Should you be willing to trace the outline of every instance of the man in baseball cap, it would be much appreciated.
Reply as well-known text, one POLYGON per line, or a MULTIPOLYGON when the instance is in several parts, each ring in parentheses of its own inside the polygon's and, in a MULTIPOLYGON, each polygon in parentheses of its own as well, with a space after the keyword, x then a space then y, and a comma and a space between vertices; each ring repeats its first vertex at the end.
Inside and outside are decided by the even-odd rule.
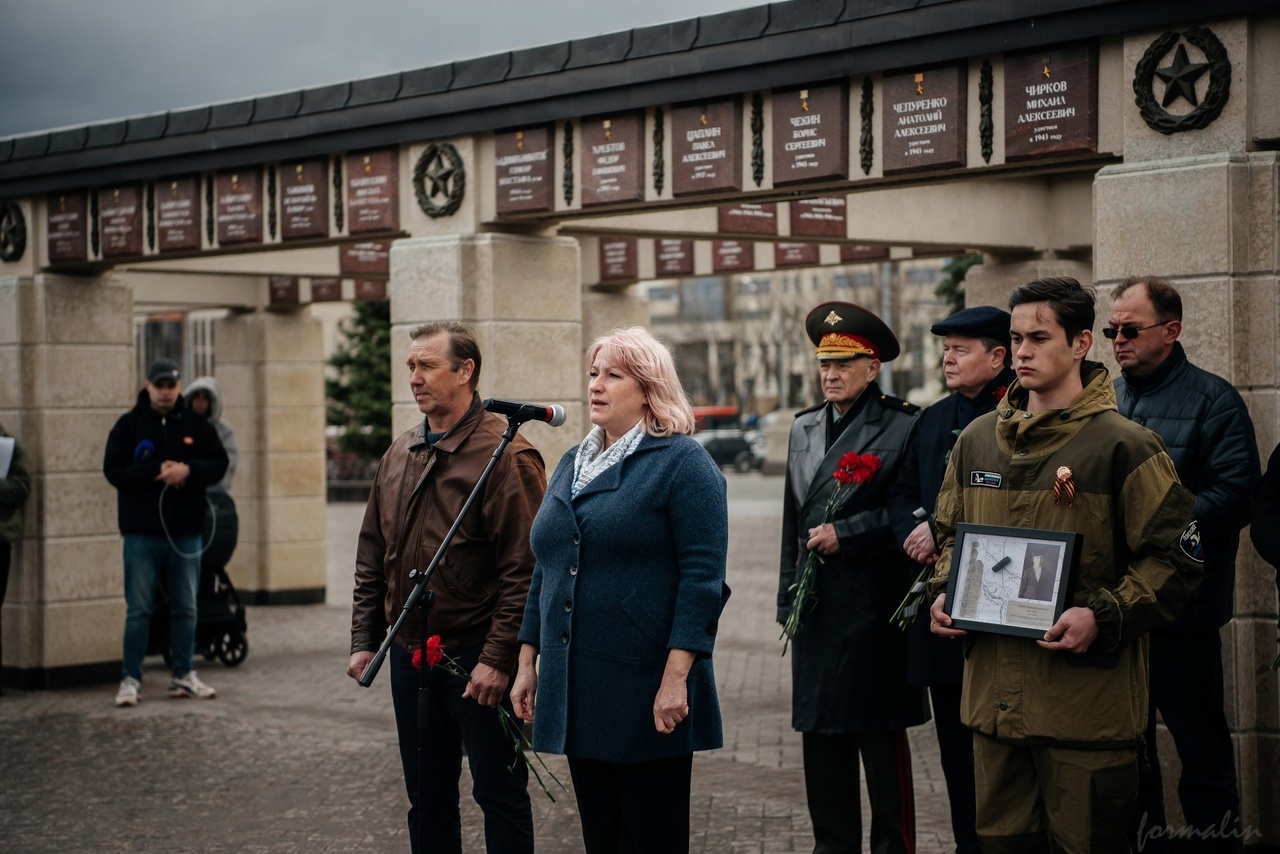
MULTIPOLYGON (((901 472, 889 494, 887 505, 894 539, 916 565, 930 565, 937 559, 932 516, 950 452, 960 432, 975 418, 994 409, 1015 377, 1010 367, 1010 313, 994 306, 975 306, 964 309, 932 325, 931 333, 943 337, 943 372, 950 395, 927 407, 912 427, 901 472)), ((907 628, 908 656, 907 683, 929 688, 958 854, 977 854, 972 733, 959 717, 963 663, 962 646, 932 635, 927 614, 914 618, 907 628)))
POLYGON ((105 476, 117 490, 118 523, 124 542, 124 593, 127 608, 122 649, 122 678, 115 700, 117 706, 132 707, 140 701, 143 661, 147 648, 156 588, 164 575, 170 607, 170 658, 173 670, 167 689, 171 697, 210 699, 217 692, 198 678, 193 665, 202 536, 206 511, 205 488, 219 483, 228 466, 228 457, 212 424, 186 409, 181 397, 180 370, 175 362, 162 357, 153 362, 133 408, 120 417, 108 437, 103 466, 105 476))
POLYGON ((800 608, 800 628, 791 637, 793 682, 792 725, 802 736, 807 794, 817 850, 863 850, 858 761, 865 767, 871 807, 870 851, 904 853, 914 849, 914 806, 905 729, 929 719, 922 690, 905 684, 906 642, 902 632, 889 620, 893 609, 906 593, 909 568, 887 524, 884 501, 901 463, 905 439, 919 408, 882 393, 876 381, 881 364, 899 356, 900 346, 892 331, 873 313, 850 302, 826 302, 811 310, 805 328, 815 347, 824 401, 798 414, 791 429, 785 492, 777 617, 785 627, 793 608, 800 608), (843 494, 838 508, 828 518, 827 507, 838 484, 833 476, 843 456, 854 452, 875 473, 843 494), (796 602, 794 586, 813 551, 821 557, 812 598, 796 602))

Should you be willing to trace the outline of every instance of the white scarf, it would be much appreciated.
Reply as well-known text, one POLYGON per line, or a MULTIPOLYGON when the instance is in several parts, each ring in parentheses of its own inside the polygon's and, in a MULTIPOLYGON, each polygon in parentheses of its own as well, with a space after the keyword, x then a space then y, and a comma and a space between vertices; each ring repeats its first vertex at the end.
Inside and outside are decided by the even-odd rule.
POLYGON ((571 489, 572 497, 576 498, 582 489, 600 474, 634 452, 645 433, 643 418, 635 426, 606 449, 602 450, 605 434, 602 426, 594 426, 579 446, 575 456, 574 467, 574 479, 571 489))

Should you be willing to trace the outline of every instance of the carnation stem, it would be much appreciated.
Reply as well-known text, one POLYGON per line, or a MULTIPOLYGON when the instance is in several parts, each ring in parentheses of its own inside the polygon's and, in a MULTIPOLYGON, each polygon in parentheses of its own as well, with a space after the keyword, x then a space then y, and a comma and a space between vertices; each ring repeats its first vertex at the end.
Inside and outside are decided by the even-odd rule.
MULTIPOLYGON (((532 749, 532 744, 524 734, 523 725, 506 708, 499 704, 496 707, 502 727, 511 740, 518 756, 532 773, 539 786, 551 802, 555 804, 556 800, 526 752, 532 753, 537 762, 563 792, 568 793, 568 789, 547 766, 538 753, 532 749)), ((446 653, 442 653, 442 667, 449 673, 470 682, 472 677, 455 659, 446 653)), ((508 767, 509 773, 514 773, 515 761, 508 767)))

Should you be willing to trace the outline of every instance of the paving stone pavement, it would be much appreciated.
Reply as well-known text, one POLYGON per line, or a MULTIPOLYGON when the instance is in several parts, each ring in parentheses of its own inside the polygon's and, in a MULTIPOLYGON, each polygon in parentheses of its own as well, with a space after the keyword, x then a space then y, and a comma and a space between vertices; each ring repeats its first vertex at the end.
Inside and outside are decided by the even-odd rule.
MULTIPOLYGON (((343 674, 347 657, 351 557, 363 507, 355 504, 330 504, 328 511, 329 566, 328 605, 249 609, 249 655, 238 669, 207 663, 199 672, 219 693, 214 701, 171 700, 166 696, 167 674, 159 657, 147 659, 141 705, 130 710, 113 707, 114 685, 45 691, 10 691, 0 699, 0 851, 30 854, 73 852, 396 852, 408 850, 404 795, 386 677, 364 691, 343 674)), ((696 756, 693 774, 691 850, 695 852, 808 852, 813 843, 804 794, 800 739, 789 727, 790 663, 781 657, 774 614, 782 478, 731 474, 729 582, 734 591, 722 620, 715 659, 725 727, 725 748, 696 756)), ((917 809, 917 852, 939 854, 954 850, 932 724, 910 731, 917 809)), ((561 854, 583 851, 573 797, 562 793, 554 804, 531 784, 538 852, 561 854)), ((463 772, 465 852, 483 852, 482 820, 463 772)), ((545 756, 546 763, 567 786, 571 782, 562 756, 545 756)))

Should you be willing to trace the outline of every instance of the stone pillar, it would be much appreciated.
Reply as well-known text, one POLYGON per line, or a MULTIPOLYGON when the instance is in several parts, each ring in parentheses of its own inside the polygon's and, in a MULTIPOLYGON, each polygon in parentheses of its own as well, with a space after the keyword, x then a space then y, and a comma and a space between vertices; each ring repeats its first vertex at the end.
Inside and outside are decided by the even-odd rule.
MULTIPOLYGON (((1230 97, 1218 118, 1203 129, 1164 135, 1149 128, 1131 103, 1125 108, 1124 163, 1103 168, 1095 177, 1095 263, 1100 297, 1099 316, 1105 321, 1110 311, 1109 291, 1128 275, 1153 274, 1168 278, 1181 293, 1184 310, 1183 343, 1192 362, 1231 381, 1240 390, 1254 420, 1264 463, 1278 439, 1278 397, 1277 330, 1280 319, 1280 257, 1276 218, 1280 161, 1273 151, 1257 151, 1264 116, 1275 117, 1273 86, 1250 86, 1255 77, 1275 65, 1276 24, 1241 20, 1216 21, 1209 28, 1225 46, 1231 65, 1230 97)), ((1277 605, 1273 571, 1256 557, 1245 530, 1237 563, 1235 618, 1222 630, 1227 718, 1233 732, 1242 806, 1241 822, 1228 828, 1255 831, 1244 843, 1274 843, 1280 836, 1280 703, 1280 675, 1269 669, 1274 658, 1277 605)), ((1176 750, 1162 726, 1159 739, 1169 823, 1176 827, 1184 822, 1176 794, 1177 775, 1176 750)), ((1126 80, 1159 31, 1126 35, 1124 54, 1126 80)), ((1180 100, 1167 109, 1185 114, 1190 105, 1180 100)), ((1104 360, 1114 369, 1109 350, 1103 349, 1104 360)), ((1192 62, 1204 62, 1193 50, 1192 62)))
POLYGON ((411 397, 403 365, 409 346, 408 330, 424 321, 461 320, 476 325, 482 356, 478 393, 483 396, 562 404, 569 418, 559 429, 535 422, 521 427, 521 433, 541 450, 550 472, 565 449, 577 443, 586 431, 584 408, 586 378, 582 363, 583 305, 580 297, 578 244, 573 239, 482 233, 401 239, 392 244, 389 290, 391 300, 393 432, 398 435, 422 418, 411 397))
POLYGON ((118 679, 124 618, 122 553, 116 514, 116 493, 101 472, 107 436, 116 419, 135 402, 130 289, 117 279, 35 275, 0 278, 0 422, 27 448, 32 472, 32 493, 27 503, 25 535, 15 548, 3 616, 5 673, 25 689, 118 679))
POLYGON ((297 604, 323 602, 326 580, 325 447, 324 367, 321 322, 304 312, 255 312, 231 315, 215 323, 216 373, 224 398, 223 418, 235 429, 240 458, 231 490, 239 516, 239 541, 228 572, 242 597, 253 604, 297 604))

